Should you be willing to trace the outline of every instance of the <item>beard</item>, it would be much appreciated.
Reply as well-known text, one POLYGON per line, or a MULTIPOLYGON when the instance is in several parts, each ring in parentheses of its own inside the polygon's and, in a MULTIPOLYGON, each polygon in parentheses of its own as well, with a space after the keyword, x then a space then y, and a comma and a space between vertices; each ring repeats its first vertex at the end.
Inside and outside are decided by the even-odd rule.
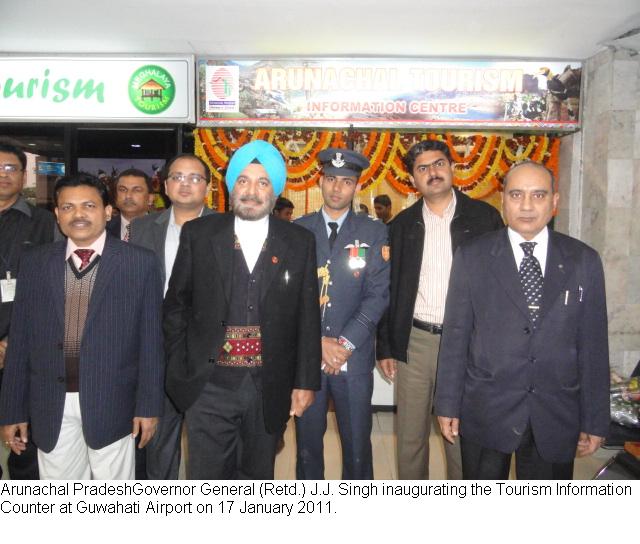
POLYGON ((239 196, 233 191, 230 196, 230 202, 233 214, 244 220, 255 221, 263 218, 271 213, 275 205, 277 197, 272 193, 266 200, 254 195, 245 195, 239 196), (250 206, 251 203, 258 205, 256 206, 250 206))

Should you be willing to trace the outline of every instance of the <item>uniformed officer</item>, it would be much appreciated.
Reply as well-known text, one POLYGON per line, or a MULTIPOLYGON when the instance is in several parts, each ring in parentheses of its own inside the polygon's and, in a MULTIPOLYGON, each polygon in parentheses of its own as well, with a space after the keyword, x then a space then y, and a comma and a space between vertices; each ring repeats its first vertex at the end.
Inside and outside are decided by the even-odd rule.
POLYGON ((323 437, 326 430, 328 397, 334 401, 342 447, 343 479, 373 479, 371 442, 373 373, 375 362, 375 340, 377 324, 387 307, 389 296, 389 249, 387 243, 387 229, 383 223, 353 212, 351 206, 362 171, 369 166, 368 158, 348 149, 330 148, 318 154, 323 171, 319 182, 324 202, 320 210, 300 218, 297 222, 315 234, 322 323, 322 386, 312 406, 296 422, 298 479, 324 479, 323 437))

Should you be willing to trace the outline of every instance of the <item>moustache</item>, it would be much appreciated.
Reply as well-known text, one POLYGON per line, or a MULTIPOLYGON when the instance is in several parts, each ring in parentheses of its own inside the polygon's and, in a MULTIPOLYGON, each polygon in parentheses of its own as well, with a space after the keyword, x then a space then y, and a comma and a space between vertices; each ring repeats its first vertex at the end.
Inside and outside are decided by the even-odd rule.
POLYGON ((75 220, 71 221, 71 225, 74 226, 88 226, 92 224, 90 221, 86 220, 78 219, 79 220, 75 220))
POLYGON ((434 183, 436 181, 444 181, 443 178, 442 178, 438 176, 430 177, 427 183, 430 184, 434 183))
POLYGON ((247 196, 240 197, 240 202, 253 202, 257 204, 262 204, 265 202, 256 196, 251 196, 249 195, 247 196))

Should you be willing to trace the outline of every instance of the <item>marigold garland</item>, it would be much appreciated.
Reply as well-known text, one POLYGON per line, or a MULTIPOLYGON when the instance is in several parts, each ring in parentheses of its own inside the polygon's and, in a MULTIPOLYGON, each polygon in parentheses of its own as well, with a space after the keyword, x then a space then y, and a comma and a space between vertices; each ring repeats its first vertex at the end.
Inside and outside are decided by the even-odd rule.
MULTIPOLYGON (((502 177, 515 162, 530 160, 543 163, 557 175, 560 139, 538 135, 510 137, 492 134, 458 135, 450 133, 442 134, 397 133, 386 131, 335 131, 259 129, 201 129, 194 130, 196 154, 210 166, 212 173, 212 190, 208 198, 209 203, 220 209, 224 208, 223 176, 229 158, 237 148, 252 140, 262 139, 273 143, 284 156, 288 166, 287 190, 298 192, 313 189, 320 175, 317 154, 328 147, 346 147, 348 142, 370 159, 370 166, 363 174, 362 190, 375 194, 386 191, 379 189, 384 181, 395 191, 406 196, 415 192, 403 165, 403 158, 411 146, 422 139, 441 140, 448 145, 455 164, 455 183, 465 194, 495 204, 502 177)), ((306 194, 304 201, 307 207, 309 199, 306 194)))

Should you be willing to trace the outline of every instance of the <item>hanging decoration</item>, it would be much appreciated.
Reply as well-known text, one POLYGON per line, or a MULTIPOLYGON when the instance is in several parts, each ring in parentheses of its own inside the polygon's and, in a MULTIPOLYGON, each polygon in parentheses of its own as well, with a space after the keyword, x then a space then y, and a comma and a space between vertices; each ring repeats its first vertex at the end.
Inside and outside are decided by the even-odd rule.
MULTIPOLYGON (((437 139, 447 143, 455 165, 455 185, 470 196, 498 206, 501 179, 513 163, 530 160, 544 164, 557 176, 560 139, 541 135, 507 136, 492 134, 469 135, 425 133, 401 133, 385 131, 332 130, 224 129, 199 129, 195 130, 195 153, 208 163, 213 175, 213 189, 209 196, 209 204, 218 209, 224 209, 224 170, 233 152, 245 143, 257 139, 263 139, 275 145, 286 159, 288 172, 287 191, 299 192, 313 190, 320 175, 320 168, 315 156, 327 147, 350 147, 370 158, 370 167, 362 173, 362 190, 372 195, 387 192, 389 186, 403 198, 416 193, 402 162, 409 148, 420 140, 437 139)), ((305 195, 305 212, 309 196, 305 195)))

